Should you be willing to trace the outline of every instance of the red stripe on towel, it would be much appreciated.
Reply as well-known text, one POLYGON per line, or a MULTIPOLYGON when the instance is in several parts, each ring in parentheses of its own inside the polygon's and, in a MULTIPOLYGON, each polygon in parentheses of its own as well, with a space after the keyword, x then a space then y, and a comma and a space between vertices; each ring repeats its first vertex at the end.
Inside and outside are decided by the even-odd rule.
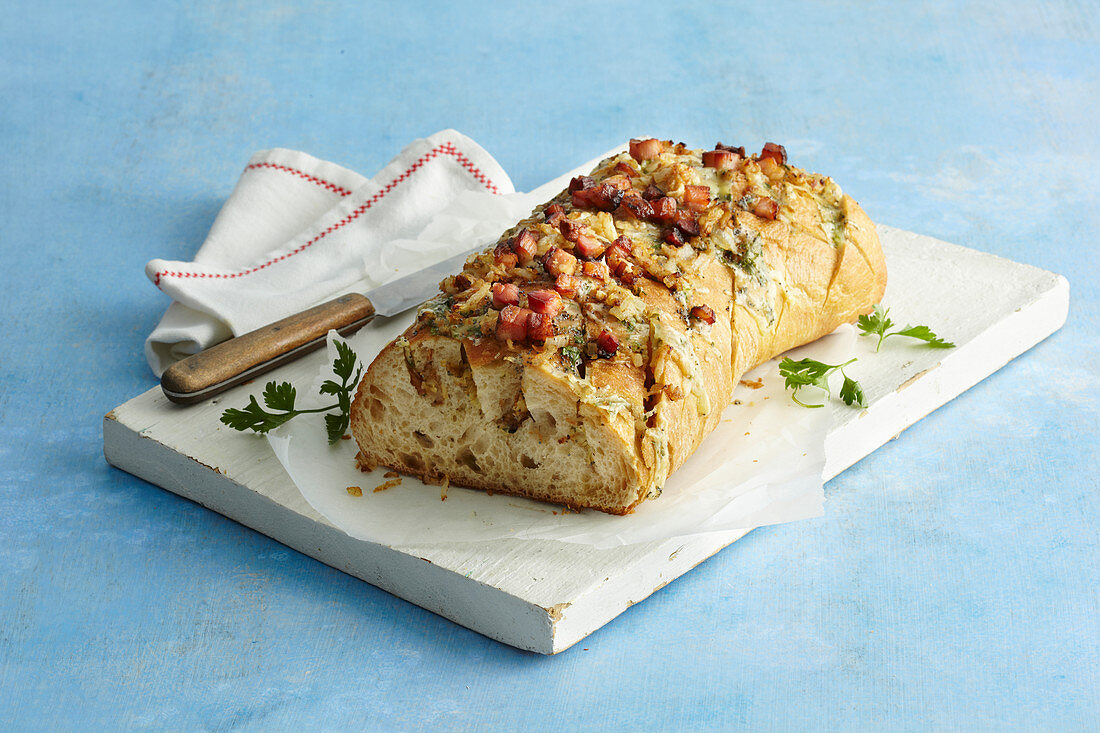
MULTIPOLYGON (((489 191, 495 194, 500 194, 500 190, 487 175, 482 172, 468 157, 454 147, 453 143, 448 142, 437 146, 417 159, 403 172, 337 223, 330 226, 305 243, 294 249, 259 265, 242 271, 227 273, 190 272, 182 271, 160 271, 154 274, 154 284, 159 286, 162 279, 168 277, 182 278, 233 279, 254 273, 291 257, 305 250, 331 233, 353 221, 366 212, 428 162, 442 155, 452 157, 489 191)), ((275 164, 254 164, 248 167, 270 166, 275 164)))

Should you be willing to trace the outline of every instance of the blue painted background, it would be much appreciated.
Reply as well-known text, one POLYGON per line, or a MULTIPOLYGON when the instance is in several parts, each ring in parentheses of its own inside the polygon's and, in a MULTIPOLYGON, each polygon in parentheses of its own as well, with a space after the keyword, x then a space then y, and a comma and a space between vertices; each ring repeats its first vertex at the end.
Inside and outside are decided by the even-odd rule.
POLYGON ((0 305, 6 325, 0 363, 0 727, 49 730, 61 728, 376 728, 692 728, 1095 729, 1100 723, 1100 495, 1097 404, 1100 145, 1100 11, 1095 3, 762 3, 572 4, 534 9, 452 3, 313 2, 4 3, 0 35, 0 305), (880 221, 1064 273, 1073 287, 1070 318, 1063 330, 830 483, 825 518, 756 531, 562 655, 547 659, 502 646, 319 564, 243 527, 107 466, 102 457, 101 414, 154 385, 140 346, 167 303, 141 272, 150 257, 190 258, 252 151, 271 146, 295 147, 371 175, 409 140, 446 127, 470 134, 498 157, 520 188, 529 188, 635 135, 667 136, 697 144, 785 142, 796 164, 831 174, 880 221))

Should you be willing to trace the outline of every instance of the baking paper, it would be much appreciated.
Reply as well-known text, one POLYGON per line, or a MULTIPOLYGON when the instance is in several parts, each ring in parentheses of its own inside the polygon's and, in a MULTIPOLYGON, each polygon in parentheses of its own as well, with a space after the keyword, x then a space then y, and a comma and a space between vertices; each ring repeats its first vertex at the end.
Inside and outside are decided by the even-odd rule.
MULTIPOLYGON (((507 538, 555 540, 585 544, 600 548, 788 522, 823 514, 824 439, 830 424, 830 410, 800 408, 785 393, 775 360, 746 375, 742 382, 763 384, 757 390, 741 384, 717 427, 685 464, 669 478, 660 497, 642 503, 631 515, 615 516, 595 511, 564 511, 561 506, 510 496, 450 486, 443 501, 440 487, 403 474, 400 485, 377 492, 373 490, 387 482, 385 466, 366 473, 355 467, 356 445, 352 439, 328 445, 322 417, 313 414, 299 417, 267 436, 274 452, 309 504, 338 528, 355 538, 391 545, 475 542, 507 538), (352 496, 347 487, 359 487, 362 496, 352 496)), ((411 312, 359 332, 347 341, 366 363, 414 320, 411 312)), ((836 364, 853 348, 854 331, 848 327, 792 353, 836 364)), ((332 374, 326 366, 309 392, 332 374)))

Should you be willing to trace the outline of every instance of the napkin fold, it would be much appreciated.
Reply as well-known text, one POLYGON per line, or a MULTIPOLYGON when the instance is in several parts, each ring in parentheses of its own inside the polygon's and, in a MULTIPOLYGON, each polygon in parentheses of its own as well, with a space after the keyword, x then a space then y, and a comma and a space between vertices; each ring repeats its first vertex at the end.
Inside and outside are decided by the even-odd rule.
POLYGON ((447 251, 417 252, 406 247, 438 213, 469 192, 511 194, 515 188, 503 168, 478 143, 451 129, 410 143, 389 164, 371 178, 295 150, 271 149, 253 155, 192 262, 152 259, 146 266, 147 277, 174 301, 145 342, 146 358, 158 378, 171 364, 234 335, 244 333, 343 294, 369 289, 449 256, 447 251))

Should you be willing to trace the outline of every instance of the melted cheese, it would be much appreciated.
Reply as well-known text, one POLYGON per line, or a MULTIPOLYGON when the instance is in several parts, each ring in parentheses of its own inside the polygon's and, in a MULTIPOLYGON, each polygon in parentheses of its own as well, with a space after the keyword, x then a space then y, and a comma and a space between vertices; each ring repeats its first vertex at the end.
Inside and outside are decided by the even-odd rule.
POLYGON ((664 322, 662 314, 651 311, 646 314, 649 320, 654 354, 658 351, 660 344, 667 346, 669 351, 682 374, 689 391, 695 395, 697 411, 701 415, 707 415, 711 410, 709 395, 706 389, 702 373, 702 368, 689 338, 664 322))
POLYGON ((651 492, 659 493, 661 489, 658 484, 662 484, 671 473, 671 464, 669 442, 667 430, 667 420, 662 412, 654 410, 654 426, 646 427, 643 434, 643 442, 647 442, 652 446, 654 458, 653 465, 649 466, 651 471, 650 484, 651 492))
POLYGON ((582 378, 564 371, 563 376, 571 386, 579 401, 593 406, 613 416, 625 413, 633 417, 637 428, 638 421, 643 419, 641 407, 629 401, 606 386, 598 389, 586 378, 582 378))

